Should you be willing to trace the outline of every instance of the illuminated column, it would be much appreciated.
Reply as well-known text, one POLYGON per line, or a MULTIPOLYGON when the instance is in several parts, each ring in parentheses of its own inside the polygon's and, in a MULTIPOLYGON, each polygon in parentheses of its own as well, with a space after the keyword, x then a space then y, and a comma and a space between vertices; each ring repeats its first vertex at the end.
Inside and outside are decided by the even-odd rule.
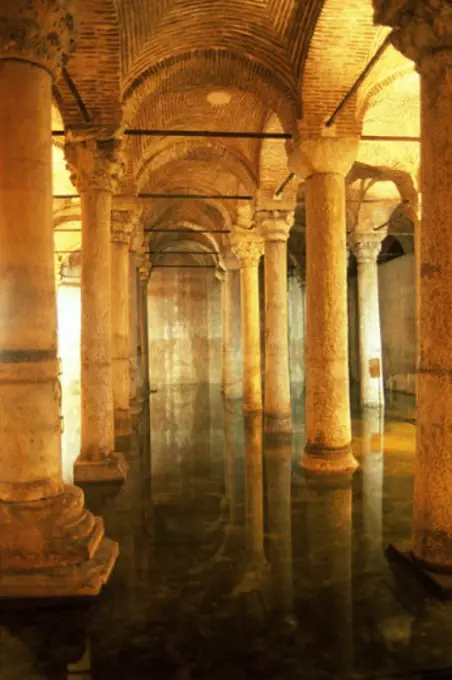
POLYGON ((265 430, 269 432, 283 432, 292 430, 289 365, 288 313, 287 242, 293 221, 293 211, 260 211, 259 215, 262 219, 260 225, 265 244, 264 257, 265 291, 265 394, 264 398, 265 430))
POLYGON ((231 399, 242 398, 242 360, 240 326, 240 266, 238 260, 231 254, 224 259, 226 272, 223 288, 224 295, 223 300, 223 391, 226 398, 231 399))
POLYGON ((243 411, 252 412, 262 410, 262 389, 261 366, 260 331, 259 294, 258 263, 263 252, 263 242, 256 230, 252 225, 252 214, 250 208, 242 208, 239 213, 239 222, 234 228, 231 240, 232 250, 239 261, 240 269, 241 309, 241 325, 243 368, 243 411))
POLYGON ((315 472, 338 473, 356 468, 357 464, 351 452, 351 426, 349 384, 345 202, 345 177, 356 156, 358 140, 354 138, 314 137, 301 131, 302 141, 290 159, 291 167, 299 176, 306 179, 306 352, 306 433, 307 441, 301 466, 315 472))
POLYGON ((393 45, 407 57, 414 60, 421 79, 421 165, 422 225, 420 231, 418 357, 417 386, 417 428, 413 507, 413 553, 419 564, 433 571, 452 571, 452 314, 452 261, 450 254, 452 247, 451 212, 450 195, 452 188, 452 32, 449 2, 413 2, 408 6, 399 2, 378 2, 374 0, 376 22, 394 26, 393 45))
POLYGON ((68 165, 72 171, 72 179, 81 195, 82 227, 82 263, 81 286, 82 319, 81 328, 81 398, 82 404, 81 427, 81 452, 74 465, 74 478, 77 482, 92 483, 124 480, 127 473, 127 465, 122 455, 115 452, 112 355, 111 220, 112 196, 116 189, 123 171, 123 163, 120 153, 120 139, 97 137, 95 128, 89 137, 83 131, 69 130, 66 148, 68 165))
POLYGON ((381 248, 381 236, 374 233, 355 232, 349 238, 357 261, 358 275, 358 299, 359 333, 360 383, 360 391, 361 407, 366 408, 382 408, 384 404, 384 395, 382 361, 382 352, 379 301, 378 275, 377 258, 381 248))
POLYGON ((66 1, 30 2, 18 0, 0 4, 0 25, 8 29, 0 32, 0 201, 1 209, 0 232, 0 311, 0 598, 95 595, 108 578, 118 553, 118 545, 104 538, 103 521, 85 510, 82 490, 62 482, 59 364, 57 354, 57 331, 52 212, 52 81, 58 75, 63 55, 72 48, 71 19, 66 1))
POLYGON ((132 215, 130 210, 121 210, 115 205, 111 218, 111 241, 112 279, 112 353, 113 393, 115 432, 117 436, 131 434, 130 390, 129 335, 129 246, 132 230, 132 215))
POLYGON ((137 253, 143 248, 143 226, 141 220, 142 209, 138 207, 138 212, 135 213, 136 218, 133 223, 133 231, 131 237, 129 255, 129 353, 130 375, 130 405, 132 416, 136 416, 140 410, 138 403, 137 393, 138 389, 138 286, 137 253))
POLYGON ((149 345, 148 322, 148 284, 151 271, 151 265, 148 257, 146 257, 140 267, 139 272, 140 281, 139 285, 139 289, 140 305, 139 303, 140 319, 139 324, 141 339, 141 363, 142 389, 142 398, 146 401, 149 397, 150 384, 149 365, 149 345))

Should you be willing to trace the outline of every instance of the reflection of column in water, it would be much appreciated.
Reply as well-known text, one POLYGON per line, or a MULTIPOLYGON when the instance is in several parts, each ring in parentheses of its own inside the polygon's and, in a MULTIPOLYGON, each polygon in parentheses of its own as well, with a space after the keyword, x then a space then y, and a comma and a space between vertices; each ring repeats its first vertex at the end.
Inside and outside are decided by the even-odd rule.
POLYGON ((313 622, 318 622, 316 633, 319 646, 325 649, 328 664, 333 672, 351 673, 353 665, 352 587, 352 498, 351 475, 319 475, 315 477, 306 475, 307 506, 306 511, 308 552, 307 556, 310 574, 309 583, 313 590, 310 615, 313 622))
POLYGON ((265 563, 264 548, 263 515, 263 477, 262 454, 262 412, 244 414, 245 454, 245 509, 246 531, 246 541, 249 563, 252 568, 261 566, 265 563))
POLYGON ((268 554, 272 575, 274 607, 277 612, 286 616, 293 612, 293 580, 292 557, 291 489, 292 437, 283 435, 272 435, 266 434, 264 441, 264 451, 266 478, 268 541, 268 554))
POLYGON ((361 461, 363 501, 363 526, 364 560, 365 568, 371 570, 378 570, 384 560, 382 549, 383 515, 383 488, 384 466, 383 440, 384 430, 384 411, 379 409, 364 409, 362 413, 362 456, 361 461))
POLYGON ((90 680, 91 676, 91 652, 89 639, 87 639, 85 648, 83 654, 78 661, 67 665, 67 680, 90 680))
POLYGON ((225 477, 226 496, 229 508, 229 517, 231 528, 234 529, 243 525, 243 485, 242 481, 243 473, 243 414, 241 401, 237 400, 224 400, 224 443, 225 477))

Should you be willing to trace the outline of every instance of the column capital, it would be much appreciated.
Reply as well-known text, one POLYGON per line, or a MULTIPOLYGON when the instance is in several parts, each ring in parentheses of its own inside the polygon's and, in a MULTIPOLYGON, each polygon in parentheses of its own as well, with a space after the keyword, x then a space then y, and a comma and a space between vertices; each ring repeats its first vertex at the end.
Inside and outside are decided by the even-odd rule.
POLYGON ((289 169, 302 179, 307 179, 314 174, 338 174, 345 177, 357 158, 359 145, 359 136, 336 136, 334 129, 330 130, 324 127, 315 133, 300 120, 298 132, 298 141, 294 140, 294 149, 288 161, 289 169))
POLYGON ((128 200, 113 198, 113 208, 111 214, 111 237, 113 242, 121 242, 131 245, 132 239, 136 234, 139 229, 141 224, 140 220, 143 212, 143 206, 139 204, 132 197, 128 200))
POLYGON ((364 263, 376 263, 384 236, 374 232, 354 232, 349 237, 349 244, 359 264, 364 263))
POLYGON ((142 263, 139 268, 139 273, 140 281, 146 284, 148 283, 150 277, 152 266, 151 260, 149 255, 144 255, 142 263))
POLYGON ((67 55, 74 51, 74 41, 73 18, 69 11, 70 5, 70 0, 5 0, 0 6, 0 59, 12 59, 26 61, 40 66, 48 71, 56 79, 67 55))
POLYGON ((292 210, 260 210, 257 214, 262 235, 266 242, 286 242, 288 239, 290 234, 290 230, 293 225, 294 211, 292 210))
POLYGON ((68 170, 71 172, 71 180, 79 193, 89 190, 104 190, 114 194, 117 190, 125 170, 125 163, 122 153, 122 139, 117 136, 104 137, 103 131, 99 131, 99 135, 88 134, 82 137, 69 129, 67 136, 67 141, 65 145, 65 151, 68 170))
POLYGON ((264 247, 263 241, 255 229, 251 229, 250 231, 244 233, 236 228, 236 229, 231 236, 231 247, 233 252, 239 263, 240 268, 254 267, 258 265, 259 260, 263 253, 264 247))
POLYGON ((419 71, 430 70, 431 61, 447 61, 449 66, 452 66, 452 8, 449 0, 373 0, 375 23, 389 26, 394 29, 391 38, 394 47, 416 63, 419 71))

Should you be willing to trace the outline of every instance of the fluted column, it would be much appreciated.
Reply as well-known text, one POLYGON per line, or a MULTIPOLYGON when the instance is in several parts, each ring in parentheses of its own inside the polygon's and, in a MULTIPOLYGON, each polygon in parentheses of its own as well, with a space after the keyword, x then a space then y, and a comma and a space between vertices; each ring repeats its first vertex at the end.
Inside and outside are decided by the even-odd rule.
POLYGON ((242 383, 242 359, 240 325, 240 266, 238 260, 231 254, 223 260, 226 268, 223 286, 223 391, 226 398, 231 399, 238 399, 242 397, 243 388, 242 383))
POLYGON ((1 209, 0 232, 0 301, 0 597, 47 597, 97 594, 110 573, 118 553, 117 544, 103 538, 103 522, 86 511, 82 489, 63 484, 62 475, 59 366, 57 355, 57 329, 52 216, 52 81, 58 74, 63 57, 72 47, 72 18, 69 14, 69 4, 61 0, 37 0, 33 3, 18 0, 0 4, 0 91, 0 201, 1 209))
POLYGON ((114 451, 115 443, 113 397, 112 344, 111 235, 111 218, 112 198, 123 171, 123 163, 120 153, 120 139, 100 137, 95 129, 89 132, 69 130, 66 151, 68 165, 72 172, 72 179, 81 196, 82 228, 82 263, 81 286, 82 319, 81 328, 81 452, 74 465, 74 478, 76 482, 106 482, 124 480, 127 473, 127 466, 122 455, 114 451))
POLYGON ((252 211, 245 207, 240 209, 238 222, 234 229, 231 240, 231 248, 240 265, 241 325, 243 368, 243 410, 249 412, 262 411, 262 388, 261 365, 260 331, 259 290, 258 265, 263 252, 263 242, 252 222, 252 211))
POLYGON ((393 45, 407 57, 414 60, 421 79, 421 168, 422 222, 420 231, 418 357, 417 384, 417 428, 413 507, 413 553, 417 561, 432 571, 452 571, 452 275, 452 209, 450 199, 452 188, 452 29, 449 2, 378 2, 374 0, 376 21, 393 27, 393 45))
POLYGON ((380 318, 377 257, 381 249, 381 238, 378 234, 357 232, 350 236, 350 242, 357 260, 358 276, 358 302, 359 336, 360 384, 360 400, 362 408, 382 408, 384 404, 384 391, 380 318))
POLYGON ((351 452, 351 426, 349 385, 345 204, 345 177, 355 158, 357 149, 357 139, 328 136, 310 136, 301 129, 302 140, 290 160, 291 168, 301 177, 306 179, 306 324, 306 446, 301 466, 315 472, 341 472, 355 468, 357 464, 351 452))
POLYGON ((288 306, 287 253, 287 242, 293 221, 293 211, 259 211, 261 230, 265 245, 264 254, 265 298, 265 372, 264 377, 265 393, 264 397, 265 431, 270 432, 283 432, 290 431, 292 427, 291 416, 290 382, 289 369, 288 306))

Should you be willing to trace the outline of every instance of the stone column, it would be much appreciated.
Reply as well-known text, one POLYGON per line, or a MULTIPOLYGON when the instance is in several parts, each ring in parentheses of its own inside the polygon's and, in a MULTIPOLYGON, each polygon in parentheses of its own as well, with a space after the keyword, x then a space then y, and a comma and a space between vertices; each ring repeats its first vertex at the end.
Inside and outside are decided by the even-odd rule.
POLYGON ((148 316, 148 285, 151 269, 149 258, 146 258, 139 270, 139 287, 140 305, 139 303, 140 316, 139 325, 140 323, 141 349, 141 355, 142 399, 146 400, 149 398, 150 382, 149 349, 148 316))
POLYGON ((292 430, 289 365, 287 256, 287 242, 293 221, 293 211, 260 211, 258 215, 262 218, 261 229, 265 244, 264 257, 265 291, 265 374, 264 380, 265 390, 264 402, 265 428, 266 432, 284 432, 292 430))
POLYGON ((228 399, 238 399, 242 397, 242 360, 240 326, 240 266, 238 260, 231 254, 224 259, 226 270, 223 290, 224 294, 223 301, 223 388, 224 396, 228 399))
POLYGON ((129 246, 132 229, 130 212, 116 209, 111 212, 111 257, 113 274, 112 279, 112 351, 113 395, 115 431, 116 436, 127 435, 131 433, 130 388, 129 337, 129 246))
POLYGON ((71 20, 67 2, 54 0, 30 2, 19 0, 13 3, 5 2, 0 5, 0 25, 6 29, 0 32, 0 203, 1 207, 0 294, 0 598, 95 595, 108 578, 118 553, 118 545, 104 538, 103 521, 86 511, 82 489, 63 484, 62 475, 59 364, 57 356, 57 328, 52 215, 52 81, 58 74, 62 57, 71 47, 71 20))
POLYGON ((356 138, 314 137, 302 133, 303 141, 290 159, 291 169, 306 180, 306 350, 306 447, 301 466, 314 472, 342 472, 356 468, 357 464, 351 452, 351 424, 349 387, 346 243, 345 202, 345 177, 356 156, 358 142, 356 138))
POLYGON ((133 416, 137 415, 137 385, 137 360, 138 356, 137 351, 138 344, 137 321, 138 316, 137 297, 137 270, 135 260, 135 253, 132 249, 129 253, 129 353, 130 375, 130 407, 133 416))
POLYGON ((74 478, 76 482, 89 483, 107 482, 124 480, 127 473, 127 465, 122 455, 115 452, 112 355, 111 224, 112 196, 116 189, 123 170, 123 164, 120 154, 120 139, 98 137, 95 128, 91 134, 69 129, 66 150, 68 166, 72 171, 72 179, 81 196, 82 228, 82 258, 81 291, 82 316, 81 331, 81 452, 74 465, 74 478))
POLYGON ((374 233, 355 232, 350 237, 350 242, 357 261, 358 277, 359 350, 360 368, 360 399, 362 408, 384 408, 384 389, 382 363, 382 351, 379 300, 378 275, 377 258, 381 248, 381 236, 374 233))
POLYGON ((374 1, 376 22, 395 27, 392 40, 395 47, 407 57, 414 60, 421 79, 421 166, 422 222, 420 233, 420 257, 417 398, 417 428, 413 507, 413 553, 417 562, 433 572, 444 571, 452 572, 452 286, 452 241, 450 196, 452 187, 452 30, 450 19, 450 2, 411 2, 409 8, 406 3, 374 1))
POLYGON ((261 365, 260 332, 259 291, 258 266, 260 258, 263 252, 263 243, 257 231, 252 225, 252 212, 242 208, 238 223, 235 227, 231 240, 232 250, 239 262, 240 268, 241 303, 241 324, 243 367, 243 409, 247 412, 253 412, 262 410, 262 388, 261 365))

